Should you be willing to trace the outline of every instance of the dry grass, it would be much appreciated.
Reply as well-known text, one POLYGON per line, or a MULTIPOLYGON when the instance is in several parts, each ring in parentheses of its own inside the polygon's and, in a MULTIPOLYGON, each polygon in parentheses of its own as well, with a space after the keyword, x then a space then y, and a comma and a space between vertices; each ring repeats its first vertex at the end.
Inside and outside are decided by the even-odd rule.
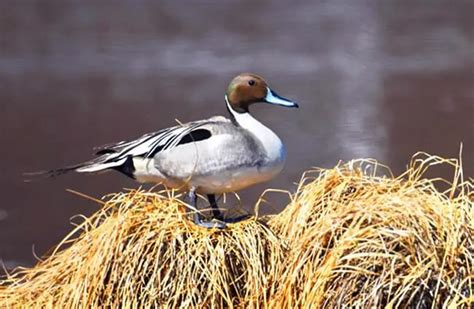
POLYGON ((85 218, 46 259, 30 269, 18 269, 0 283, 0 307, 30 307, 34 306, 77 307, 103 306, 142 307, 150 306, 171 307, 309 307, 331 307, 349 305, 399 307, 468 307, 474 304, 474 213, 472 179, 464 182, 460 163, 422 154, 413 160, 407 172, 399 177, 377 175, 382 166, 367 160, 356 161, 330 169, 306 173, 286 210, 267 221, 254 219, 231 225, 227 230, 208 230, 196 227, 183 215, 183 204, 168 191, 157 193, 134 191, 109 196, 102 209, 90 218, 85 218), (455 176, 447 191, 442 193, 434 187, 440 179, 427 179, 423 176, 427 168, 439 164, 452 166, 455 176))
POLYGON ((145 191, 132 191, 113 195, 99 212, 83 221, 64 242, 72 242, 71 246, 64 250, 57 249, 51 256, 31 269, 22 269, 7 281, 8 288, 0 292, 9 304, 30 306, 40 304, 50 304, 64 308, 84 306, 140 307, 152 305, 172 306, 204 303, 217 307, 239 303, 243 300, 253 303, 264 303, 268 301, 262 290, 274 284, 270 282, 284 254, 278 237, 262 223, 252 220, 233 225, 229 230, 219 231, 200 228, 184 218, 181 202, 175 198, 145 191), (72 236, 81 231, 79 238, 72 236))
POLYGON ((330 307, 345 305, 428 308, 432 306, 468 306, 469 301, 474 304, 474 208, 472 197, 472 182, 462 182, 462 171, 457 161, 421 154, 412 163, 407 172, 397 178, 376 176, 382 166, 370 161, 355 161, 351 164, 330 170, 319 171, 316 179, 304 178, 291 204, 270 222, 271 227, 282 239, 286 240, 290 249, 287 259, 288 263, 279 275, 280 286, 277 295, 270 300, 273 306, 284 307, 305 306, 309 304, 330 307), (449 185, 449 190, 441 193, 434 186, 441 179, 424 179, 423 175, 429 167, 438 164, 450 164, 455 172, 454 182, 449 185))

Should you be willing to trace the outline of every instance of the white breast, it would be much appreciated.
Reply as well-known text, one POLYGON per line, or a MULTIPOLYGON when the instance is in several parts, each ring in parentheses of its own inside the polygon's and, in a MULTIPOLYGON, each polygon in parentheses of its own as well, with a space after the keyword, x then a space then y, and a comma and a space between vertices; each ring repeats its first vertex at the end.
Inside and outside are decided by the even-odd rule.
POLYGON ((263 171, 267 171, 275 174, 275 175, 279 173, 283 167, 285 161, 286 153, 283 143, 277 135, 271 130, 249 114, 250 113, 239 113, 234 111, 229 104, 226 96, 226 101, 229 110, 232 114, 239 125, 250 132, 263 146, 267 157, 267 162, 266 166, 263 166, 263 171))
POLYGON ((236 113, 235 117, 240 126, 250 131, 263 146, 268 157, 268 160, 276 163, 280 161, 284 161, 285 157, 285 149, 283 144, 279 137, 272 131, 257 120, 248 113, 244 113, 240 114, 236 113))

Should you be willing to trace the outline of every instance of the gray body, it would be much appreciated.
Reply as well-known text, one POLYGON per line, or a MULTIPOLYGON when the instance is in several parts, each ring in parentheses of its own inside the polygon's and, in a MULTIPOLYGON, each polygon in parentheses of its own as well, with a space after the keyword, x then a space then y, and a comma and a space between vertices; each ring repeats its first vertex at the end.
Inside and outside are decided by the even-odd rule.
MULTIPOLYGON (((197 192, 205 194, 236 191, 257 183, 269 180, 282 170, 285 156, 275 159, 268 156, 262 143, 255 135, 246 129, 236 125, 224 117, 214 117, 203 122, 199 128, 208 130, 213 134, 209 139, 180 145, 158 152, 153 158, 134 157, 133 162, 136 170, 135 177, 139 182, 161 182, 169 187, 186 190, 194 188, 197 192)), ((191 127, 198 122, 186 124, 191 127)))
POLYGON ((248 114, 235 114, 234 122, 219 115, 206 120, 192 122, 145 135, 133 141, 122 142, 104 147, 99 152, 102 156, 74 169, 79 172, 96 172, 111 168, 124 172, 125 168, 129 168, 128 175, 143 183, 162 183, 169 187, 185 191, 191 190, 205 194, 217 194, 236 191, 260 182, 268 181, 277 175, 283 168, 285 157, 285 149, 279 138, 269 129, 248 114), (210 132, 211 136, 202 140, 180 144, 181 139, 186 135, 197 130, 205 130, 210 132))

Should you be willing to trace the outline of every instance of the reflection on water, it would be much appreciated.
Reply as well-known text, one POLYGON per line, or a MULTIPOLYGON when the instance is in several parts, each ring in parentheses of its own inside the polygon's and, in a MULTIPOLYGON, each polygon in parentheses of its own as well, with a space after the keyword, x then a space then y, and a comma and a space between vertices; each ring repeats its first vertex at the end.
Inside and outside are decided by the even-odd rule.
MULTIPOLYGON (((70 229, 69 218, 77 213, 90 214, 98 208, 95 204, 64 192, 68 187, 97 197, 127 187, 137 187, 136 183, 114 173, 91 177, 71 175, 51 181, 23 183, 21 172, 58 167, 89 158, 92 146, 133 137, 174 124, 176 119, 189 121, 226 113, 222 96, 229 80, 237 73, 249 71, 264 75, 276 91, 300 103, 300 111, 258 106, 253 109, 255 116, 279 133, 288 148, 288 161, 284 172, 272 182, 243 191, 241 195, 247 208, 266 187, 293 189, 302 172, 312 166, 331 167, 340 160, 370 156, 391 165, 395 172, 402 172, 412 153, 422 150, 446 156, 456 156, 460 142, 464 141, 464 162, 467 175, 473 175, 474 139, 474 1, 459 1, 449 6, 437 1, 386 1, 370 5, 365 2, 338 3, 326 2, 309 4, 266 1, 243 1, 227 3, 201 2, 192 7, 171 2, 135 1, 93 2, 66 2, 48 0, 39 2, 0 2, 0 100, 2 160, 0 180, 4 201, 0 206, 0 258, 12 265, 33 263, 32 244, 40 256, 70 229)), ((285 196, 274 194, 265 212, 279 211, 286 201, 285 196)))

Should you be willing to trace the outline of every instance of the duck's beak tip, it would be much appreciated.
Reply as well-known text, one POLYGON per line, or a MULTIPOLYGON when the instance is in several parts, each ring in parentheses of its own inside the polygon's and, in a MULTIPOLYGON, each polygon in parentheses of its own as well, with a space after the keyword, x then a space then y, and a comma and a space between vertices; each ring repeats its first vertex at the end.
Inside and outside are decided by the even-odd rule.
POLYGON ((264 100, 265 102, 270 104, 282 106, 292 108, 299 108, 298 104, 288 99, 282 97, 277 94, 272 90, 269 88, 267 88, 267 94, 264 100))

